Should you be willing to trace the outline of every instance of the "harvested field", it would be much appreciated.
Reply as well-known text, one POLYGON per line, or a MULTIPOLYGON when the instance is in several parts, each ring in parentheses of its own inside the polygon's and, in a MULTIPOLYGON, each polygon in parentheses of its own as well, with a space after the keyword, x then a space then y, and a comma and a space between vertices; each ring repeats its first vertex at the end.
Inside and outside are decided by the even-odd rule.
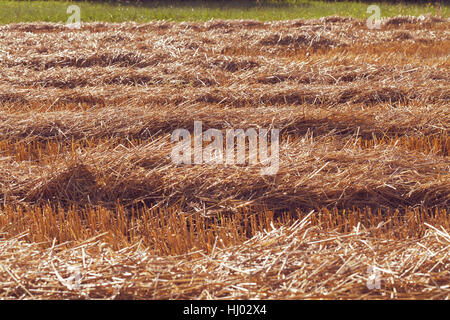
POLYGON ((368 30, 364 20, 332 17, 319 19, 271 22, 241 21, 122 23, 86 23, 79 30, 52 23, 11 24, 0 27, 0 269, 0 298, 28 298, 249 299, 343 299, 450 298, 450 136, 450 20, 436 17, 398 17, 384 20, 380 30, 368 30), (275 175, 260 175, 261 164, 232 165, 220 164, 175 165, 171 159, 171 132, 181 127, 193 132, 195 121, 201 121, 204 129, 273 128, 280 129, 279 168, 275 175), (382 287, 368 290, 369 268, 378 267, 382 287), (80 272, 79 282, 70 281, 74 268, 80 272))

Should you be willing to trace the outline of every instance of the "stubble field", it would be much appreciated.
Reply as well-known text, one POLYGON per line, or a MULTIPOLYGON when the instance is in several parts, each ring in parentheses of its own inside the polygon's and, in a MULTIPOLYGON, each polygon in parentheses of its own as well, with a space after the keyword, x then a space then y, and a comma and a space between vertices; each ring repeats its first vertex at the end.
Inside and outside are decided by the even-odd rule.
POLYGON ((184 299, 257 298, 261 299, 450 298, 450 219, 448 213, 450 202, 450 107, 450 24, 449 19, 400 17, 384 20, 380 30, 369 30, 363 20, 330 17, 321 19, 272 22, 238 21, 125 23, 121 24, 87 23, 77 30, 50 23, 11 24, 0 27, 0 265, 0 298, 131 298, 184 299), (181 127, 193 132, 194 121, 202 121, 203 129, 276 128, 280 130, 279 171, 273 176, 260 175, 260 165, 175 165, 171 159, 171 132, 181 127))

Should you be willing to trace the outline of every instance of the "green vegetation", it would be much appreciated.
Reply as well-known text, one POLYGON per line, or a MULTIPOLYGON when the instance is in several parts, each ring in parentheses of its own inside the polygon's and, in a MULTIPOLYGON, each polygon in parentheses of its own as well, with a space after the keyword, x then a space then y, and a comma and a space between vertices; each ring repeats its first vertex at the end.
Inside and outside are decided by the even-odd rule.
MULTIPOLYGON (((212 19, 254 19, 263 21, 305 18, 315 18, 334 15, 367 18, 372 14, 366 12, 369 3, 353 2, 331 2, 302 0, 286 1, 215 1, 164 1, 138 4, 132 3, 53 1, 0 1, 0 24, 37 21, 58 22, 67 21, 69 15, 66 11, 68 6, 72 4, 78 5, 81 10, 81 20, 85 22, 94 21, 116 22, 131 21, 144 22, 152 20, 193 21, 204 21, 212 19)), ((379 3, 382 17, 390 17, 398 15, 408 15, 433 14, 448 17, 450 5, 443 3, 440 9, 436 7, 433 0, 432 4, 405 4, 379 3)))

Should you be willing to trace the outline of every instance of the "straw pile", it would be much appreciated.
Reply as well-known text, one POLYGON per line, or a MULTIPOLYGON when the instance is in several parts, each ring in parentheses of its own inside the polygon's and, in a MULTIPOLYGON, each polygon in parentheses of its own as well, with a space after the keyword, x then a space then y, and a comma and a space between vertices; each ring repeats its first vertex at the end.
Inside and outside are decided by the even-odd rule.
POLYGON ((369 30, 362 20, 332 17, 323 19, 274 22, 240 21, 212 21, 204 23, 178 23, 166 22, 109 24, 101 23, 83 24, 79 30, 48 23, 15 24, 0 26, 0 263, 0 298, 335 298, 449 298, 448 243, 450 192, 450 126, 449 19, 400 17, 384 20, 381 30, 369 30), (280 128, 280 168, 274 176, 260 176, 261 165, 174 165, 171 160, 171 131, 181 127, 193 132, 194 121, 202 121, 203 129, 280 128), (367 290, 368 266, 381 267, 381 290, 367 290), (76 287, 66 281, 69 266, 76 266, 84 276, 76 287))

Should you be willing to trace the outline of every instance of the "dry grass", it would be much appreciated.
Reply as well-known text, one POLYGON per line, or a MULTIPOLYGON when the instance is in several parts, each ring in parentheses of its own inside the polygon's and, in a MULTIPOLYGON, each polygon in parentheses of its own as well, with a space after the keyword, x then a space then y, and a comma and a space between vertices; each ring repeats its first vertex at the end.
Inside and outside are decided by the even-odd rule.
POLYGON ((449 298, 450 160, 449 55, 450 46, 449 19, 398 17, 384 21, 381 31, 369 31, 363 21, 347 18, 269 22, 243 21, 212 21, 204 23, 155 22, 147 24, 86 24, 78 31, 54 24, 13 24, 0 27, 0 268, 0 298, 361 298, 449 298), (204 128, 280 128, 280 169, 275 176, 260 176, 259 165, 240 166, 212 165, 175 166, 170 160, 170 133, 177 128, 192 130, 194 121, 202 121, 204 128), (382 289, 367 290, 368 266, 382 267, 382 289), (69 266, 80 268, 82 275, 80 287, 63 279, 70 277, 69 266))
POLYGON ((416 239, 385 239, 371 236, 377 228, 368 229, 359 225, 345 235, 340 232, 324 231, 311 225, 308 215, 302 220, 298 220, 289 226, 274 227, 255 234, 250 240, 221 249, 219 241, 214 242, 213 248, 207 253, 202 250, 196 250, 188 254, 167 256, 154 255, 148 247, 144 249, 140 243, 116 251, 96 237, 67 248, 62 244, 43 249, 37 244, 31 244, 23 241, 21 236, 1 242, 0 253, 1 268, 6 272, 0 273, 1 282, 0 297, 17 298, 61 298, 84 299, 90 298, 131 299, 278 299, 325 299, 329 298, 360 299, 448 299, 450 294, 449 281, 449 254, 450 236, 446 230, 427 225, 424 235, 416 239), (380 289, 369 290, 367 284, 373 267, 379 268, 380 289))

